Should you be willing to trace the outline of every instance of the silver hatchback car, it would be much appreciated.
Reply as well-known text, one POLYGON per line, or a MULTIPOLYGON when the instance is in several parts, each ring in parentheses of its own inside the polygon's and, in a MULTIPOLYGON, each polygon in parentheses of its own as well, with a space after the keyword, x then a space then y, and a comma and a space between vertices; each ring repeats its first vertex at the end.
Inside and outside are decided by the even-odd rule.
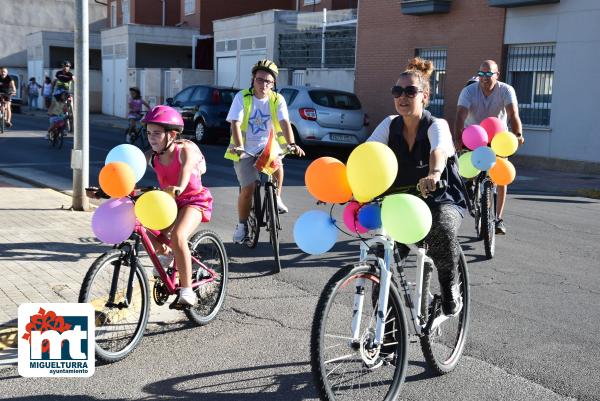
POLYGON ((337 90, 318 87, 294 86, 287 86, 280 89, 279 91, 285 99, 287 104, 291 123, 296 140, 301 146, 336 146, 353 147, 362 143, 366 140, 369 134, 367 129, 368 123, 368 117, 363 111, 359 100, 355 94, 337 90))

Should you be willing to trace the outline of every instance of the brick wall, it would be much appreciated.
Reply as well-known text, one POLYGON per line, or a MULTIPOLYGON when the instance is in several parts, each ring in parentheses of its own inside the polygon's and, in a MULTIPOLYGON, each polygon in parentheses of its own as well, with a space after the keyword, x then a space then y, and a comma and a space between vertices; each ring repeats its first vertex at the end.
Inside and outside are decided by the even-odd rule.
POLYGON ((497 61, 501 70, 503 65, 502 54, 505 10, 501 8, 488 7, 487 0, 464 0, 452 2, 450 13, 418 16, 402 15, 400 0, 360 0, 358 14, 356 76, 355 90, 371 120, 371 129, 374 129, 385 116, 396 113, 390 92, 391 88, 406 65, 408 59, 414 57, 416 48, 442 47, 447 49, 447 57, 444 108, 444 118, 448 120, 452 129, 456 110, 456 105, 460 91, 471 76, 475 74, 482 60, 493 59, 497 61))
POLYGON ((346 9, 357 8, 358 4, 358 0, 321 0, 319 3, 310 5, 304 5, 304 0, 299 0, 300 11, 305 12, 320 11, 326 8, 329 10, 346 9))
MULTIPOLYGON (((133 4, 131 11, 131 21, 138 24, 155 25, 162 25, 162 0, 132 0, 133 4)), ((165 3, 165 26, 173 26, 181 21, 180 17, 181 9, 179 2, 171 0, 165 3)))
POLYGON ((212 21, 220 19, 244 15, 271 9, 295 10, 296 5, 295 0, 262 0, 258 1, 238 0, 196 0, 196 14, 185 16, 183 10, 183 0, 182 3, 182 10, 181 15, 187 26, 200 27, 200 34, 213 34, 212 21))

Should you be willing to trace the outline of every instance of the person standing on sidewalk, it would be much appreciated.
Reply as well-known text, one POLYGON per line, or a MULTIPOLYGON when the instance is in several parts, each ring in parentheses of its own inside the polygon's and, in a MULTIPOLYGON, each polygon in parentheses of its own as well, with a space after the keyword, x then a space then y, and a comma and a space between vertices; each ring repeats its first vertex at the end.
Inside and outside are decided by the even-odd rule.
POLYGON ((37 83, 35 77, 31 77, 28 86, 27 90, 28 94, 28 99, 29 111, 31 111, 38 108, 38 104, 39 90, 43 87, 37 83))
MULTIPOLYGON (((512 132, 517 138, 519 145, 524 144, 524 138, 522 132, 522 125, 519 115, 518 104, 514 87, 498 80, 499 74, 497 63, 492 60, 485 60, 481 64, 477 75, 479 79, 477 83, 471 84, 463 88, 459 96, 454 133, 454 138, 457 149, 462 149, 462 133, 464 128, 470 125, 479 124, 487 117, 497 117, 508 127, 507 120, 510 121, 512 132)), ((502 217, 506 200, 507 186, 497 185, 496 224, 496 234, 506 234, 506 228, 502 217)))
POLYGON ((47 76, 46 75, 45 80, 43 85, 42 94, 44 98, 45 108, 49 109, 52 99, 52 83, 51 79, 47 76))
MULTIPOLYGON (((252 69, 252 79, 251 88, 240 91, 236 94, 226 119, 231 125, 231 136, 230 145, 225 154, 225 158, 232 160, 236 174, 241 189, 238 199, 238 213, 239 221, 234 230, 233 243, 244 243, 248 236, 247 220, 250 213, 251 203, 256 181, 259 177, 258 171, 254 166, 255 159, 243 153, 240 149, 256 155, 265 148, 271 132, 275 135, 277 142, 283 152, 289 145, 291 152, 303 157, 304 151, 294 142, 294 135, 289 120, 287 106, 284 98, 276 92, 276 79, 278 75, 278 68, 274 62, 266 58, 257 62, 252 69)), ((283 170, 281 166, 273 174, 278 184, 277 205, 280 214, 288 211, 281 198, 281 192, 283 181, 283 170)))

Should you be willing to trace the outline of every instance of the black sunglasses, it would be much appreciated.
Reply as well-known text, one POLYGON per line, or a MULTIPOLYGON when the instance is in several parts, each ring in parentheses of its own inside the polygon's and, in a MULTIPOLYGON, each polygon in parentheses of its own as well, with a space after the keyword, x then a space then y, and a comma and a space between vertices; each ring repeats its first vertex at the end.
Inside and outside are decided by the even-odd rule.
POLYGON ((477 75, 480 77, 491 77, 495 75, 496 73, 497 72, 492 72, 490 71, 486 72, 482 71, 478 71, 477 75))
POLYGON ((422 92, 424 92, 415 86, 410 86, 404 87, 397 85, 396 85, 391 88, 391 92, 394 98, 398 98, 403 94, 404 94, 409 98, 414 98, 418 93, 422 92))

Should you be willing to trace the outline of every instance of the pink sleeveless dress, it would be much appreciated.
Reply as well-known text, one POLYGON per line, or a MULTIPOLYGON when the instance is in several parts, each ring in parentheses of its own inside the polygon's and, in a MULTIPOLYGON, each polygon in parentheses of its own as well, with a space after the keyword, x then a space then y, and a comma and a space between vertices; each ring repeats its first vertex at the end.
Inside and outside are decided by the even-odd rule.
MULTIPOLYGON (((199 149, 201 160, 192 172, 188 186, 175 198, 178 209, 189 206, 199 209, 202 213, 202 222, 207 222, 211 219, 213 198, 210 192, 207 188, 202 186, 200 175, 206 170, 204 157, 199 149)), ((174 157, 169 165, 164 165, 153 155, 152 164, 155 171, 161 188, 165 188, 169 186, 176 186, 178 183, 180 172, 182 168, 180 157, 181 147, 179 144, 175 144, 174 157)))

